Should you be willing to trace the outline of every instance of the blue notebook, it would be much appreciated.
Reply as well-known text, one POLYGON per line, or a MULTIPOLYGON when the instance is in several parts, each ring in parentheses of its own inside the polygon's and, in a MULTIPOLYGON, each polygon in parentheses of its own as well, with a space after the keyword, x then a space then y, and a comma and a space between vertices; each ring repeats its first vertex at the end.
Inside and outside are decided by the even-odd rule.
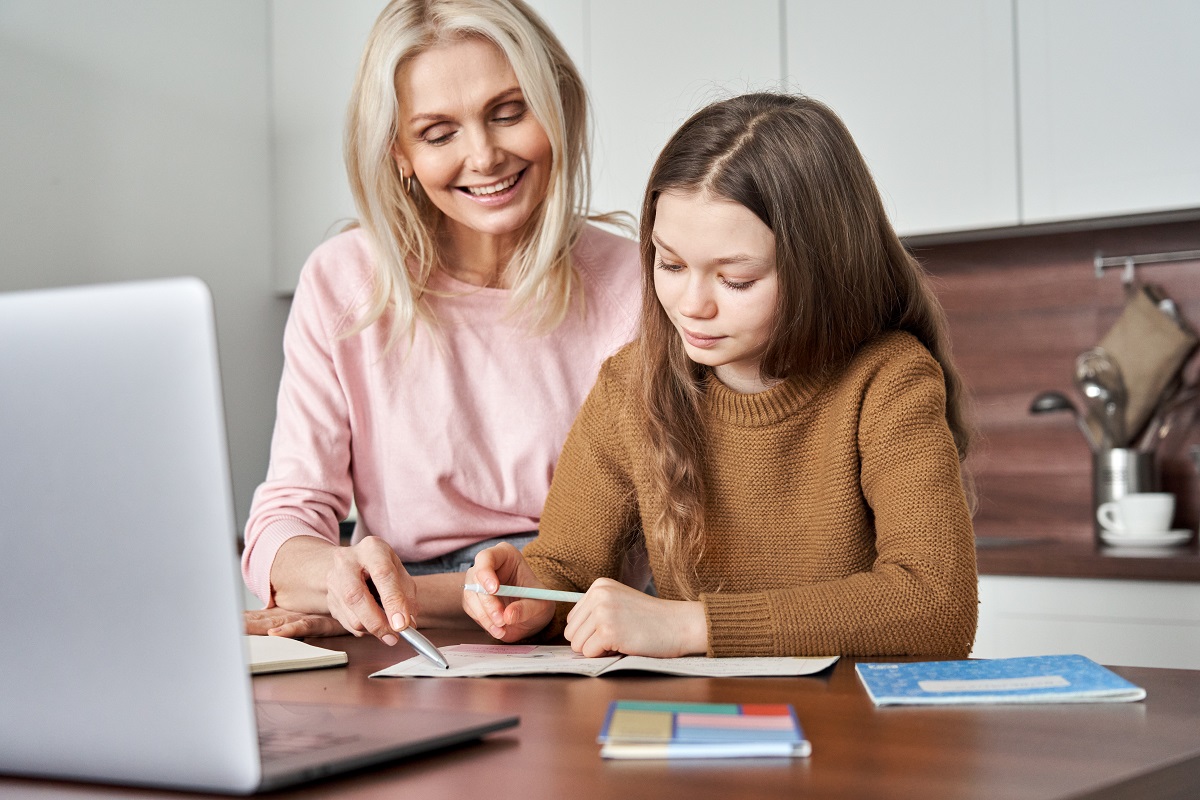
POLYGON ((1001 659, 900 663, 858 663, 855 670, 875 705, 939 705, 962 704, 1125 702, 1136 701, 1145 698, 1146 691, 1082 655, 1050 655, 1001 659))
POLYGON ((811 754, 811 746, 804 736, 792 706, 785 704, 723 704, 639 701, 613 701, 610 706, 598 740, 602 743, 601 757, 608 758, 649 759, 759 757, 802 757, 811 754))

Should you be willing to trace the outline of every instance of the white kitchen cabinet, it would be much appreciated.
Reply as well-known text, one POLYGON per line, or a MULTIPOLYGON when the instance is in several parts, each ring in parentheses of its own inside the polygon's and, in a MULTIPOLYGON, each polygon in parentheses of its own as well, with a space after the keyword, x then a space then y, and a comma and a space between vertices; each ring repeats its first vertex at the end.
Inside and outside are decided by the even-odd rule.
POLYGON ((1019 223, 1012 11, 1010 0, 912 0, 902 3, 881 3, 876 0, 786 0, 786 52, 788 87, 825 101, 843 118, 872 169, 898 232, 907 235, 1012 226, 1019 223))
POLYGON ((979 578, 980 617, 973 657, 992 658, 1053 654, 1079 653, 1106 665, 1200 669, 1200 584, 1180 582, 998 576, 986 575, 979 578))
POLYGON ((752 90, 781 89, 783 69, 780 46, 780 8, 778 0, 742 0, 736 4, 720 0, 605 0, 588 4, 589 51, 587 73, 596 122, 595 159, 593 174, 593 203, 599 211, 623 210, 638 215, 649 170, 666 140, 691 113, 711 101, 752 90))
POLYGON ((1017 14, 1023 222, 1035 223, 1200 207, 1200 33, 1200 4, 1192 0, 1146 0, 1132 4, 1123 0, 1016 0, 1017 14))

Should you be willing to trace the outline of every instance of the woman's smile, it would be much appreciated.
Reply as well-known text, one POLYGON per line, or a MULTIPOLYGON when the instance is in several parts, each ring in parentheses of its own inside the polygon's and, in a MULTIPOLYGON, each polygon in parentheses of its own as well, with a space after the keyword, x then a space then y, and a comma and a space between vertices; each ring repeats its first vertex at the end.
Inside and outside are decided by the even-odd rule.
POLYGON ((488 185, 463 186, 458 188, 475 200, 488 205, 500 205, 509 201, 516 195, 522 178, 526 171, 523 169, 509 177, 488 185))

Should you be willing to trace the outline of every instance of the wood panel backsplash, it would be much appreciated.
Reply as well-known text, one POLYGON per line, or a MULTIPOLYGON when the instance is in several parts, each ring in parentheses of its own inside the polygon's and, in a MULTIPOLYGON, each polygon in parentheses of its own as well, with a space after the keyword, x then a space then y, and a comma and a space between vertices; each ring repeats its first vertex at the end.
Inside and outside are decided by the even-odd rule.
MULTIPOLYGON (((1030 401, 1041 391, 1055 389, 1079 399, 1071 378, 1076 355, 1097 343, 1118 318, 1127 295, 1120 270, 1109 270, 1097 279, 1092 261, 1097 251, 1116 256, 1200 249, 1200 220, 916 247, 912 250, 933 277, 935 287, 949 317, 955 358, 972 393, 980 440, 965 465, 976 481, 979 503, 975 521, 977 535, 1049 538, 1071 541, 1093 541, 1091 451, 1068 413, 1030 415, 1030 401)), ((1194 419, 1188 428, 1174 430, 1157 451, 1164 490, 1177 494, 1176 526, 1196 530, 1200 509, 1200 481, 1187 452, 1200 441, 1200 423, 1194 419)), ((1200 327, 1200 261, 1138 266, 1136 281, 1158 285, 1174 300, 1193 328, 1200 327)), ((1189 379, 1200 379, 1200 356, 1194 356, 1184 370, 1189 379)))

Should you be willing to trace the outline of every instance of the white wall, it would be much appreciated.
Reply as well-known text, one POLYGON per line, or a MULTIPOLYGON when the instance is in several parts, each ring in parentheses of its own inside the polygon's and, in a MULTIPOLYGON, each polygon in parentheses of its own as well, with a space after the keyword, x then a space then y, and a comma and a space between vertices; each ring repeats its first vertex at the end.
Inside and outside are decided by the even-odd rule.
POLYGON ((314 247, 342 228, 356 213, 346 179, 342 151, 345 110, 367 34, 386 1, 380 0, 267 0, 270 17, 272 124, 274 271, 276 289, 285 294, 294 290, 303 263, 314 247))
POLYGON ((267 0, 0 0, 0 291, 189 274, 203 278, 215 293, 239 525, 246 519, 252 492, 265 474, 277 386, 282 364, 281 340, 288 304, 273 291, 270 264, 269 18, 267 0))

